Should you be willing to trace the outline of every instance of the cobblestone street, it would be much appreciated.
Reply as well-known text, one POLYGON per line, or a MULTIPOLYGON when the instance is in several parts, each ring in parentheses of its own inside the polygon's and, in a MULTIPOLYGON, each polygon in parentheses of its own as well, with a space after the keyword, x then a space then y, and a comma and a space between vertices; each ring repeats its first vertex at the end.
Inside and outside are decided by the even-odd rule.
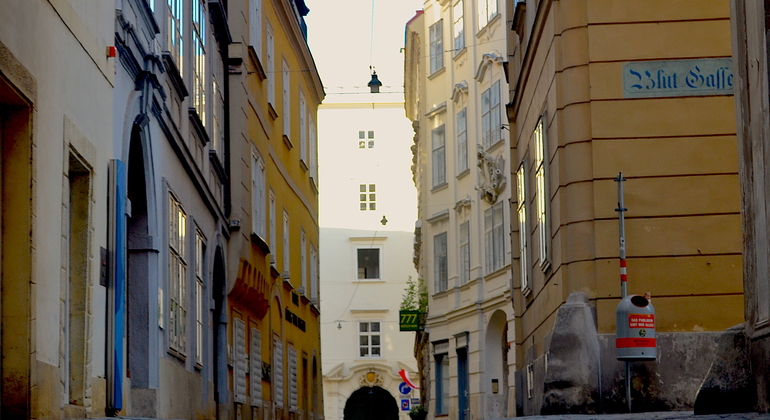
POLYGON ((564 415, 536 416, 516 417, 515 419, 520 420, 524 419, 531 420, 589 420, 593 419, 608 420, 677 420, 686 419, 709 420, 720 420, 724 419, 731 420, 770 420, 770 414, 766 413, 742 413, 724 414, 702 415, 696 415, 691 411, 684 411, 678 412, 654 412, 623 414, 578 415, 564 415))

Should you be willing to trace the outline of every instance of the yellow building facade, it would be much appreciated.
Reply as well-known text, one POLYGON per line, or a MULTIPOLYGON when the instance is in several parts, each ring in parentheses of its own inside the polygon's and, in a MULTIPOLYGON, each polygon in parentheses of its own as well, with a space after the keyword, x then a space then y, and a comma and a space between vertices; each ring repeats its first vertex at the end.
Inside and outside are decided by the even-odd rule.
POLYGON ((316 110, 325 95, 307 44, 304 17, 308 11, 302 1, 277 1, 251 0, 232 5, 229 12, 233 38, 230 48, 231 136, 231 169, 233 174, 230 255, 228 266, 228 342, 231 348, 230 380, 232 418, 313 419, 323 416, 320 352, 318 273, 319 230, 318 225, 318 184, 316 150, 316 110))
POLYGON ((643 379, 631 388, 634 409, 691 409, 697 388, 711 360, 676 366, 667 364, 713 347, 717 332, 742 322, 743 295, 741 261, 740 203, 731 62, 729 1, 725 0, 701 1, 696 8, 686 1, 635 3, 609 0, 531 1, 517 2, 510 17, 508 76, 511 102, 507 104, 512 148, 510 169, 516 190, 512 202, 514 274, 513 302, 516 319, 517 412, 525 414, 566 411, 622 410, 626 403, 621 362, 615 362, 616 308, 620 299, 618 203, 618 176, 622 172, 626 212, 625 233, 629 294, 652 293, 659 356, 657 362, 632 362, 632 374, 643 379), (585 372, 600 373, 602 380, 583 384, 567 380, 569 388, 582 385, 593 391, 585 399, 571 400, 558 381, 575 373, 559 366, 570 359, 583 344, 598 351, 585 372), (563 345, 562 312, 569 297, 577 293, 571 305, 586 306, 593 328, 577 346, 563 345), (673 383, 684 384, 691 393, 674 388, 673 383), (658 374, 661 382, 650 379, 658 374))

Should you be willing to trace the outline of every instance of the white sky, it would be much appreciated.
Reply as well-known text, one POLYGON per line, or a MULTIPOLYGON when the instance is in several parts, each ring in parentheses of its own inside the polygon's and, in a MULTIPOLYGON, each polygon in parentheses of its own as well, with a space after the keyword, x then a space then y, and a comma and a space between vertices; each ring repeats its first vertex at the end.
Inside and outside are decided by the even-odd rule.
POLYGON ((308 42, 322 80, 327 96, 340 92, 346 93, 364 90, 368 91, 367 84, 371 78, 369 68, 370 64, 374 67, 382 84, 381 92, 395 91, 403 92, 403 56, 401 49, 404 45, 405 24, 414 16, 416 11, 422 9, 423 0, 305 0, 310 11, 306 18, 308 29, 308 42), (372 32, 372 11, 374 3, 374 31, 372 32))

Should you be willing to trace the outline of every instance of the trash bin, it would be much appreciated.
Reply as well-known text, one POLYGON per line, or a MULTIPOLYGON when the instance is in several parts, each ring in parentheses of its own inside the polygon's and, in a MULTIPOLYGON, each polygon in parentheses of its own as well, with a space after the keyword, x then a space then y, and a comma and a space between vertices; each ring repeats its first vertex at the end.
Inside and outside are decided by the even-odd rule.
POLYGON ((630 295, 621 300, 616 309, 616 341, 617 359, 621 361, 637 361, 656 360, 655 312, 649 298, 639 295, 630 295))

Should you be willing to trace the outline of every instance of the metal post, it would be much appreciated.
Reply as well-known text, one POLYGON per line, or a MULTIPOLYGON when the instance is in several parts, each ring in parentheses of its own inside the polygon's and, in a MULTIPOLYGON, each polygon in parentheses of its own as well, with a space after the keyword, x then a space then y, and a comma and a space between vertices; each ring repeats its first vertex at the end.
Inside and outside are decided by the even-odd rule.
MULTIPOLYGON (((623 183, 626 179, 622 177, 622 172, 619 172, 618 176, 615 180, 618 184, 618 208, 617 208, 619 224, 619 244, 620 266, 621 298, 624 299, 627 295, 627 277, 626 254, 625 229, 624 212, 628 210, 624 207, 624 198, 623 183)), ((630 361, 625 362, 625 376, 626 398, 629 413, 632 413, 631 386, 631 374, 630 361)))

